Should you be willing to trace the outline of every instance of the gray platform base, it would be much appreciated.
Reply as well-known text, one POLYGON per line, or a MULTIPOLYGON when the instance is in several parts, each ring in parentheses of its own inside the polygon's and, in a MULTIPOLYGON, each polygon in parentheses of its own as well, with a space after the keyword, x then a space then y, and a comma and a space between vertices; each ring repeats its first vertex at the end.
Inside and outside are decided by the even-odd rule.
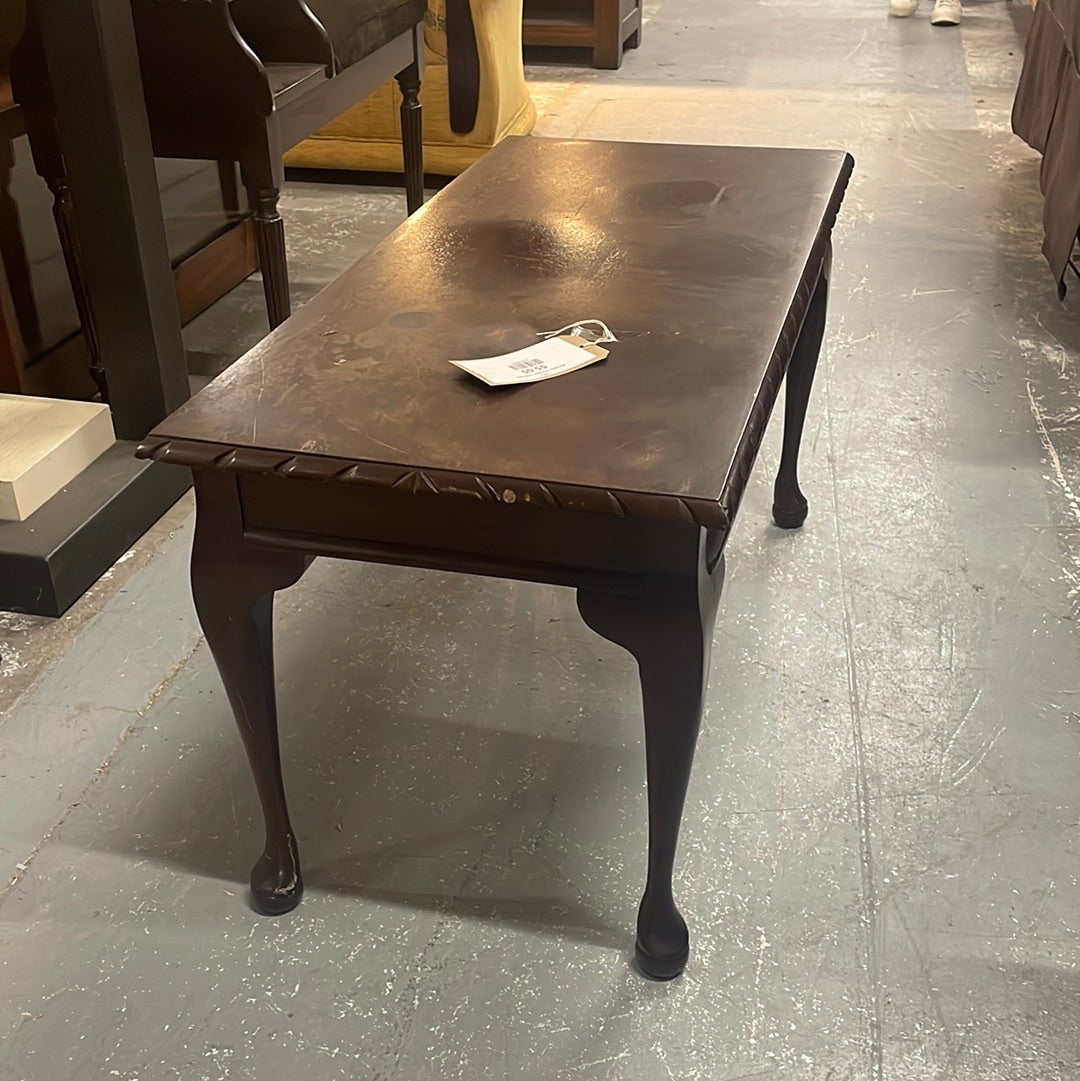
POLYGON ((188 470, 134 459, 135 443, 118 442, 24 522, 0 522, 0 610, 50 616, 60 616, 185 492, 192 482, 188 470))

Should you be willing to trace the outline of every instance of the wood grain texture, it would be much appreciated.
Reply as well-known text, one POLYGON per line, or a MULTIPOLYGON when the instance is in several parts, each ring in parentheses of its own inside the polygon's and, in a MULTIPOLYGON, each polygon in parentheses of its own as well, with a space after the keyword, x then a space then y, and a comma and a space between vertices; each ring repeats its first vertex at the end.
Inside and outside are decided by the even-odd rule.
POLYGON ((186 325, 255 271, 257 264, 253 225, 249 219, 236 223, 205 246, 174 265, 173 271, 181 322, 186 325))
POLYGON ((523 21, 523 43, 528 46, 591 47, 593 67, 615 70, 621 66, 624 49, 637 47, 640 42, 642 23, 640 0, 526 0, 523 21))

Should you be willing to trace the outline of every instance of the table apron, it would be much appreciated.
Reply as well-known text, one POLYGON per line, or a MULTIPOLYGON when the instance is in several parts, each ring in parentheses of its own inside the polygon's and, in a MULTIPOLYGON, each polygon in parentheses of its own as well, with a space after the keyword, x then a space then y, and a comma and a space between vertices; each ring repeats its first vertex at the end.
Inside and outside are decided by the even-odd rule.
POLYGON ((514 504, 473 503, 439 496, 263 475, 237 476, 245 545, 350 559, 580 587, 609 589, 638 593, 655 593, 697 586, 703 552, 720 554, 724 536, 692 523, 611 516, 514 504))

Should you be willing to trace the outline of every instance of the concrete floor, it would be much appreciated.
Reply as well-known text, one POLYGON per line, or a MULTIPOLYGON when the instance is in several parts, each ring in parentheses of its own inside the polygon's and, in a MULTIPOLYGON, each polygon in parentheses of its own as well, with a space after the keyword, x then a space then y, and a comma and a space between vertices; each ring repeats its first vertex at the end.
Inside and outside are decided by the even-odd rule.
MULTIPOLYGON (((695 949, 685 977, 667 986, 642 981, 628 965, 646 838, 639 699, 631 660, 583 628, 568 591, 322 560, 278 605, 283 757, 310 890, 296 913, 270 921, 246 908, 243 883, 259 842, 255 798, 223 694, 192 614, 185 577, 191 506, 183 502, 62 622, 1 616, 0 861, 0 1081, 368 1079, 526 1078, 1051 1081, 1080 1078, 1080 657, 1076 645, 1080 566, 1080 339, 1076 308, 1059 304, 1040 255, 1038 161, 1007 130, 1027 14, 999 0, 971 4, 960 31, 886 18, 884 0, 662 0, 649 4, 643 45, 616 74, 548 60, 529 69, 546 136, 844 146, 858 166, 837 230, 834 302, 804 449, 811 520, 794 536, 769 526, 769 485, 779 432, 770 435, 731 542, 707 714, 686 813, 678 882, 695 949)), ((296 184, 285 201, 297 298, 309 296, 399 219, 401 194, 296 184)), ((249 282, 189 330, 196 365, 210 372, 261 334, 260 287, 249 282)))

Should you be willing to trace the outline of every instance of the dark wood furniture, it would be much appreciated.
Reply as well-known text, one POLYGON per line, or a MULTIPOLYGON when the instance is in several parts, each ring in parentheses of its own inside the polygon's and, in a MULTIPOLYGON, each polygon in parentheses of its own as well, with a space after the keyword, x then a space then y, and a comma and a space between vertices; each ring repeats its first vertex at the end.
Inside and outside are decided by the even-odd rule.
MULTIPOLYGON (((271 328, 289 316, 290 304, 283 221, 278 211, 284 153, 393 76, 397 78, 403 97, 401 110, 408 210, 415 211, 423 201, 422 139, 419 94, 425 0, 134 0, 132 7, 146 105, 155 156, 202 159, 223 163, 223 179, 236 161, 251 206, 271 328)), ((66 167, 51 121, 54 109, 41 55, 40 37, 31 11, 31 21, 15 58, 16 93, 26 112, 39 172, 65 199, 66 167)), ((80 279, 77 239, 68 228, 61 236, 71 256, 73 281, 82 310, 88 312, 80 279)))
MULTIPOLYGON (((50 226, 70 226, 71 202, 62 202, 54 189, 51 222, 42 215, 42 202, 24 168, 13 170, 15 139, 24 134, 20 108, 0 109, 0 392, 87 400, 99 394, 108 402, 105 372, 84 328, 90 320, 85 297, 73 295, 70 260, 65 274, 64 250, 50 226)), ((166 226, 176 297, 182 324, 188 323, 251 274, 257 266, 253 226, 249 212, 224 210, 211 184, 187 181, 182 184, 183 193, 165 192, 162 199, 168 203, 166 226)))
POLYGON ((18 211, 9 190, 14 158, 12 142, 23 132, 22 112, 14 101, 10 84, 10 54, 22 33, 24 14, 22 4, 0 3, 0 392, 18 392, 26 356, 26 337, 32 338, 37 327, 37 314, 29 279, 28 266, 18 211))
POLYGON ((284 153, 394 76, 402 91, 401 120, 408 212, 413 213, 423 202, 422 136, 419 91, 423 55, 422 30, 427 0, 204 0, 134 0, 133 8, 147 106, 156 155, 166 157, 193 157, 237 162, 255 219, 256 237, 271 328, 290 314, 283 222, 278 211, 284 153))
POLYGON ((637 959, 644 973, 662 979, 680 974, 688 957, 688 931, 671 895, 673 860, 705 691, 714 621, 724 572, 724 546, 785 371, 788 379, 784 440, 772 514, 782 528, 801 526, 808 509, 796 475, 799 442, 825 322, 831 231, 853 164, 840 152, 515 139, 502 144, 248 355, 153 431, 138 453, 194 469, 198 508, 191 577, 197 609, 245 741, 265 815, 266 846, 250 878, 255 906, 264 913, 285 913, 301 899, 301 873, 282 786, 273 688, 271 622, 273 592, 295 583, 319 554, 571 586, 587 624, 637 657, 643 691, 650 817, 648 879, 638 918, 637 959), (604 319, 620 338, 608 360, 561 378, 520 388, 490 390, 447 363, 451 359, 498 354, 536 341, 537 332, 588 317, 604 319))
MULTIPOLYGON (((16 108, 21 122, 17 135, 28 135, 35 167, 53 197, 52 213, 78 320, 69 327, 57 326, 57 309, 50 307, 44 314, 54 325, 42 329, 23 316, 20 320, 24 345, 20 389, 25 393, 86 398, 100 393, 103 402, 111 401, 93 313, 88 297, 87 273, 82 254, 82 239, 76 223, 67 155, 63 152, 51 79, 47 70, 39 17, 44 9, 39 5, 31 10, 25 34, 19 34, 12 58, 19 102, 16 108), (42 337, 40 329, 52 330, 42 337)), ((229 192, 222 172, 223 212, 200 213, 198 221, 172 220, 168 239, 174 283, 181 321, 189 321, 251 274, 256 266, 251 213, 240 212, 235 197, 235 167, 229 163, 233 193, 229 192)), ((6 258, 9 275, 17 260, 6 258)))
POLYGON ((593 67, 608 69, 620 68, 625 48, 639 47, 642 29, 641 0, 524 0, 523 44, 527 46, 558 46, 591 48, 593 67))
POLYGON ((111 411, 119 443, 25 523, 0 523, 0 608, 58 616, 176 500, 184 488, 183 473, 134 459, 132 440, 138 439, 189 396, 188 380, 158 189, 141 91, 130 5, 109 0, 34 0, 33 11, 42 29, 44 60, 54 93, 55 117, 73 194, 73 217, 80 239, 89 302, 109 383, 111 411))
POLYGON ((11 55, 22 36, 26 10, 21 0, 0 0, 0 392, 62 397, 90 397, 97 391, 90 375, 87 349, 75 326, 68 332, 53 325, 55 312, 40 309, 24 232, 24 223, 12 188, 16 162, 15 141, 26 134, 24 111, 14 100, 10 79, 11 55))
POLYGON ((27 337, 33 337, 38 327, 38 318, 30 282, 29 269, 18 211, 9 191, 11 171, 14 164, 13 141, 22 131, 21 112, 5 94, 3 74, 0 70, 0 393, 20 392, 28 354, 27 337))

